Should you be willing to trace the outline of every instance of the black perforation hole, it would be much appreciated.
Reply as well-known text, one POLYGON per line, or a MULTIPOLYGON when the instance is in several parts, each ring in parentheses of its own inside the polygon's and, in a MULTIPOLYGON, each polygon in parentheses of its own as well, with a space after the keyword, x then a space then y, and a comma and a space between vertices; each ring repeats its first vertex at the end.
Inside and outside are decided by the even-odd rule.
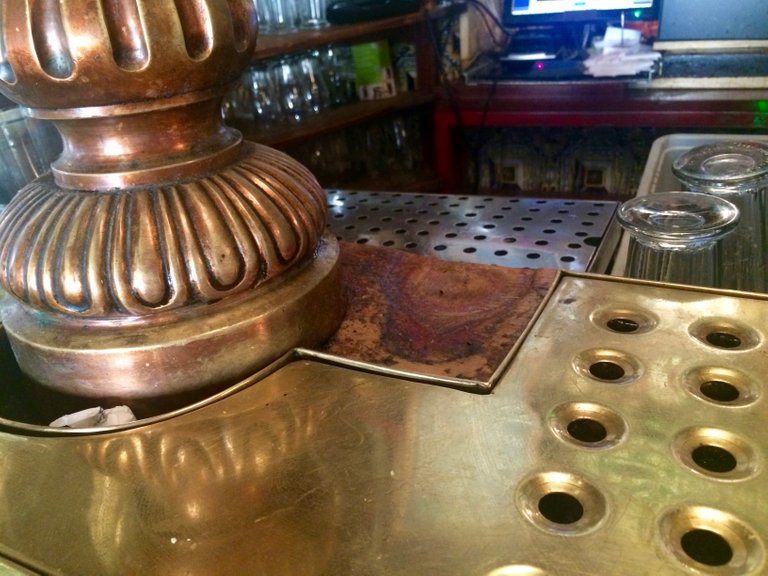
POLYGON ((595 443, 603 441, 607 436, 607 431, 604 425, 596 420, 589 418, 579 418, 570 422, 567 427, 567 432, 575 439, 587 443, 595 443))
POLYGON ((710 380, 700 384, 700 390, 703 395, 708 398, 715 401, 724 403, 736 401, 739 397, 740 393, 737 387, 727 382, 719 380, 710 380))
POLYGON ((712 345, 719 348, 730 349, 739 348, 742 343, 741 339, 737 336, 733 334, 725 332, 711 332, 706 335, 706 341, 712 345))
POLYGON ((733 557, 733 551, 729 543, 720 535, 709 530, 701 529, 694 529, 684 534, 681 538, 681 546, 684 552, 692 559, 702 564, 710 566, 723 566, 729 563, 733 557))
POLYGON ((737 461, 733 454, 727 450, 718 446, 708 445, 701 445, 693 450, 691 454, 692 460, 700 467, 711 472, 720 473, 726 473, 735 469, 737 465, 737 461))
POLYGON ((604 380, 619 380, 625 376, 625 370, 621 366, 613 362, 607 361, 601 361, 593 364, 589 367, 589 372, 595 377, 604 380))
POLYGON ((580 501, 573 496, 564 492, 552 492, 541 497, 538 503, 539 510, 543 516, 552 522, 559 524, 572 524, 578 521, 583 517, 584 509, 580 501))
POLYGON ((637 331, 640 327, 638 322, 634 320, 626 318, 614 318, 609 320, 606 324, 609 329, 615 332, 624 333, 629 333, 637 331))

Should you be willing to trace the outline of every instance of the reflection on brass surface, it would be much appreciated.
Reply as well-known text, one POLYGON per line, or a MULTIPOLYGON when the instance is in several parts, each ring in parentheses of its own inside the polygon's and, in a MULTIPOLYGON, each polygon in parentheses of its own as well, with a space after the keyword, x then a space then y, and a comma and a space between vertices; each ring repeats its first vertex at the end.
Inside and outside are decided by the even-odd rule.
POLYGON ((17 194, 0 216, 0 286, 9 296, 2 299, 3 321, 21 369, 38 383, 82 398, 142 405, 147 398, 180 403, 233 383, 297 346, 317 344, 335 331, 344 313, 335 241, 324 236, 326 214, 325 195, 312 173, 285 154, 243 140, 240 133, 222 124, 220 101, 250 61, 256 43, 257 21, 253 0, 151 0, 109 1, 77 0, 37 1, 7 0, 0 7, 0 91, 28 108, 30 116, 54 121, 65 144, 50 173, 34 181, 17 194))
POLYGON ((127 403, 138 416, 147 416, 174 409, 231 385, 278 358, 296 346, 317 346, 337 327, 343 316, 344 302, 340 287, 337 241, 327 237, 318 247, 316 256, 306 264, 299 265, 254 291, 232 296, 201 308, 170 310, 142 322, 139 317, 119 321, 83 323, 58 316, 44 317, 16 304, 6 295, 0 299, 6 329, 18 363, 30 378, 52 390, 86 399, 92 404, 101 402, 127 403))
MULTIPOLYGON (((762 576, 767 569, 768 520, 760 503, 768 500, 764 461, 768 442, 765 390, 749 405, 705 400, 690 393, 690 374, 696 366, 738 366, 739 374, 756 380, 763 372, 768 343, 763 325, 768 299, 596 277, 564 275, 492 394, 478 394, 299 359, 232 395, 176 417, 126 431, 87 436, 45 437, 1 433, 0 553, 16 563, 66 575, 144 574, 387 575, 439 574, 465 576, 558 575, 675 576, 679 574, 762 576), (573 363, 586 350, 620 350, 643 367, 632 381, 618 383, 592 377, 573 363), (708 318, 733 319, 755 331, 758 343, 745 351, 708 346, 690 332, 708 318), (698 441, 732 452, 742 475, 702 471, 685 462, 681 450, 695 451, 698 441), (622 438, 593 447, 564 439, 568 419, 598 419, 622 438), (658 320, 648 331, 616 332, 604 328, 606 305, 658 320)), ((701 468, 703 460, 692 454, 691 461, 701 468)))

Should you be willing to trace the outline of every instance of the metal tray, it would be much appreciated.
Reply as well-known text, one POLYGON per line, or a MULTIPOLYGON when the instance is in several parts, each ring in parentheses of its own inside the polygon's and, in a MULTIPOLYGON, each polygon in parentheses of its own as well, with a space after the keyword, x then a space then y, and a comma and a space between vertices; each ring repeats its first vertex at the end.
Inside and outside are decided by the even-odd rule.
POLYGON ((564 273, 492 394, 475 394, 310 358, 297 359, 233 394, 176 417, 120 432, 62 438, 0 432, 0 484, 7 497, 0 502, 0 568, 15 563, 41 574, 216 574, 409 576, 415 574, 498 576, 677 576, 758 576, 766 574, 768 408, 764 378, 768 333, 764 324, 768 297, 672 287, 647 282, 564 273))
POLYGON ((394 248, 446 260, 524 268, 548 268, 582 272, 605 273, 610 262, 603 256, 614 253, 619 233, 613 217, 618 204, 614 201, 533 198, 345 190, 328 190, 327 195, 329 210, 329 228, 340 240, 394 248))

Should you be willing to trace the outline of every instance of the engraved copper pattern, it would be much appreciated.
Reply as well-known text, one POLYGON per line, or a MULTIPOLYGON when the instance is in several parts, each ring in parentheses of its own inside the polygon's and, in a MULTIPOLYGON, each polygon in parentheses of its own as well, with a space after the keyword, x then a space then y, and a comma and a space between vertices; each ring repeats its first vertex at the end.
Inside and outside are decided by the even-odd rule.
POLYGON ((274 277, 294 263, 311 257, 325 226, 324 194, 310 172, 274 149, 248 143, 248 153, 237 164, 197 180, 124 193, 76 192, 60 190, 49 176, 26 187, 0 218, 0 282, 7 291, 35 308, 82 317, 105 317, 119 315, 145 315, 164 310, 210 302, 253 288, 274 277))
POLYGON ((200 90, 212 86, 224 86, 238 78, 241 71, 249 62, 256 43, 257 20, 254 3, 250 0, 4 0, 0 8, 0 18, 4 22, 0 51, 0 91, 31 108, 76 108, 157 99, 200 90))
POLYGON ((35 180, 13 198, 0 218, 0 285, 9 297, 0 298, 4 326, 20 368, 31 380, 47 388, 90 401, 120 401, 150 413, 217 391, 299 346, 321 343, 337 328, 344 313, 336 240, 325 239, 326 195, 310 172, 285 154, 243 140, 239 132, 223 124, 220 101, 252 59, 258 30, 253 0, 10 0, 0 3, 0 91, 27 108, 28 115, 53 122, 61 134, 64 148, 49 174, 35 180))

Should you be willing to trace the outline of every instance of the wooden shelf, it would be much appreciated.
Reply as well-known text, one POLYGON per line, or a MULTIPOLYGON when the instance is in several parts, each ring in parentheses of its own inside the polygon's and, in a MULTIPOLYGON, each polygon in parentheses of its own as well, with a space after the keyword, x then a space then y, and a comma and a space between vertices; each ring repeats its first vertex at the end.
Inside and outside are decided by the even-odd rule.
POLYGON ((687 89, 669 90, 655 89, 646 81, 614 79, 585 79, 573 81, 508 81, 494 85, 466 85, 458 83, 438 90, 434 118, 436 171, 448 190, 459 190, 463 185, 465 167, 458 152, 460 141, 457 136, 465 129, 544 127, 565 128, 650 128, 666 130, 764 131, 768 123, 768 114, 760 107, 766 96, 764 91, 739 89, 687 89))
POLYGON ((260 127, 256 124, 243 121, 229 121, 231 126, 241 131, 246 139, 274 147, 284 147, 314 137, 388 114, 430 104, 435 100, 435 94, 422 92, 409 92, 387 99, 358 102, 345 105, 308 118, 304 122, 295 125, 260 127))
MULTIPOLYGON (((431 22, 460 14, 468 9, 465 0, 453 0, 450 5, 422 9, 416 12, 395 17, 345 25, 332 25, 320 30, 302 30, 286 34, 260 35, 252 62, 257 62, 291 53, 332 45, 346 45, 388 38, 413 42, 417 56, 418 91, 400 94, 392 98, 351 103, 307 118, 299 124, 261 126, 256 121, 240 120, 227 121, 231 126, 241 131, 245 139, 276 148, 286 149, 311 139, 396 113, 434 105, 436 98, 434 89, 439 79, 435 49, 428 28, 431 22)), ((386 178, 361 175, 346 175, 354 179, 346 183, 372 189, 387 190, 438 191, 442 183, 435 177, 434 169, 426 167, 409 174, 390 175, 386 178)), ((424 4, 432 4, 431 0, 425 0, 424 4)), ((425 111, 429 116, 431 108, 425 111)))
POLYGON ((254 56, 254 61, 279 56, 286 53, 309 49, 328 44, 340 44, 359 41, 388 32, 423 23, 431 19, 441 18, 462 11, 466 8, 462 2, 430 9, 422 9, 417 12, 395 17, 346 25, 334 25, 318 30, 303 30, 292 33, 273 35, 265 34, 260 36, 257 42, 257 46, 254 56))

